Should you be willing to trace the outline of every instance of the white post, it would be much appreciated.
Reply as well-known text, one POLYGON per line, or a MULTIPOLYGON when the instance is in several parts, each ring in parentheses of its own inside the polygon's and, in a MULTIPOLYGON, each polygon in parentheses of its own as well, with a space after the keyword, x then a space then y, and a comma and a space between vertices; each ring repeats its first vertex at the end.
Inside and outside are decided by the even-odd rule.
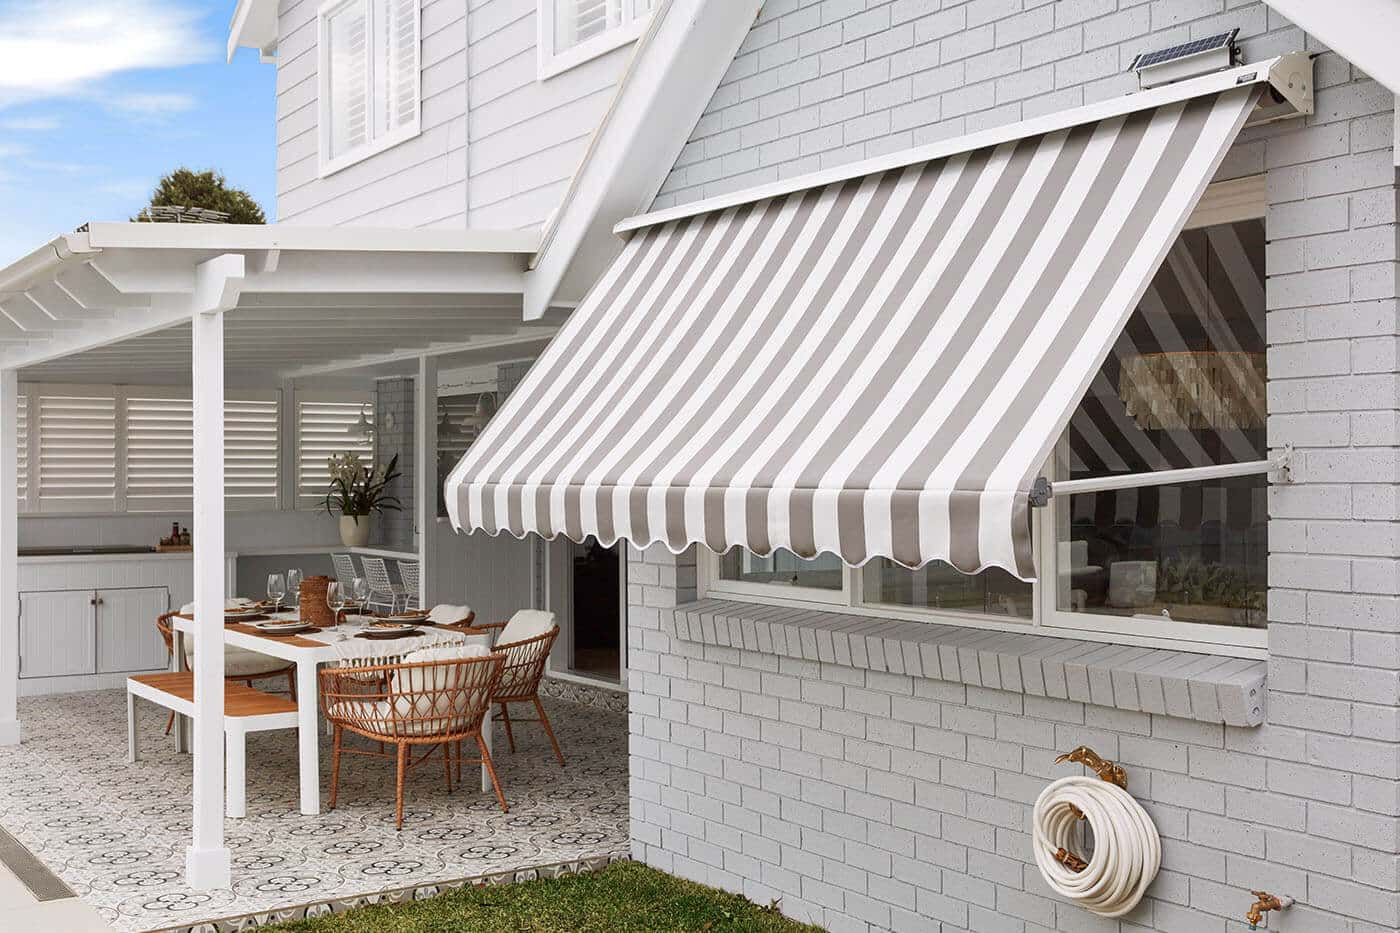
POLYGON ((193 841, 187 852, 187 884, 196 891, 231 887, 231 854, 223 839, 224 799, 224 643, 223 616, 225 586, 224 441, 224 311, 236 306, 244 272, 243 256, 229 253, 203 262, 197 269, 192 318, 193 482, 195 634, 193 754, 193 841))
POLYGON ((437 495, 437 386, 438 370, 436 357, 420 356, 415 391, 415 462, 414 495, 420 577, 419 606, 425 609, 431 608, 430 594, 441 591, 436 579, 437 495))
POLYGON ((0 370, 0 746, 18 745, 22 737, 17 707, 19 663, 19 606, 17 550, 17 416, 18 386, 16 369, 0 370))

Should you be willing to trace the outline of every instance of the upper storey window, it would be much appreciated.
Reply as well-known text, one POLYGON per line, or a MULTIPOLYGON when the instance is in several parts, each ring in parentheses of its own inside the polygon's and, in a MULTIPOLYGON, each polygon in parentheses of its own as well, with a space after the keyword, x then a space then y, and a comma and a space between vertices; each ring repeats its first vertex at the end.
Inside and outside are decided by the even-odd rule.
POLYGON ((658 0, 540 0, 539 61, 540 79, 552 76, 636 39, 642 31, 658 0))
POLYGON ((319 83, 320 174, 327 175, 414 136, 420 132, 420 39, 419 0, 332 0, 319 8, 319 83))

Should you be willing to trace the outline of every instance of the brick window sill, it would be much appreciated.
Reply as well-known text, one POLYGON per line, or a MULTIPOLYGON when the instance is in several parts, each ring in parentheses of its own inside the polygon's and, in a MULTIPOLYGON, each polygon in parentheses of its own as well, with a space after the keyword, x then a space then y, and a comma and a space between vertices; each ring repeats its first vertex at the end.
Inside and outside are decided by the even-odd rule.
POLYGON ((676 607, 676 637, 701 644, 729 647, 1040 696, 1073 700, 1112 708, 1240 726, 1257 726, 1265 720, 1267 662, 1084 641, 1040 634, 1000 632, 977 628, 877 618, 816 609, 801 609, 717 599, 706 599, 676 607))

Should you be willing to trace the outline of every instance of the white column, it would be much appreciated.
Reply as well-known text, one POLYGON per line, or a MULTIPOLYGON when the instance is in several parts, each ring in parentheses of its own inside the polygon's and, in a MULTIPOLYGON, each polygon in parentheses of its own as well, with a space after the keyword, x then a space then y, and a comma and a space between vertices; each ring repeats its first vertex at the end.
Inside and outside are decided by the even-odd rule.
POLYGON ((204 262, 197 268, 192 320, 193 476, 193 507, 195 626, 193 757, 193 841, 187 852, 187 882, 195 891, 231 887, 231 854, 223 839, 224 799, 224 642, 223 615, 225 585, 224 442, 224 311, 236 306, 244 271, 243 256, 226 254, 204 262))
POLYGON ((0 370, 0 746, 20 744, 21 730, 17 708, 17 694, 19 667, 19 615, 17 541, 17 426, 16 421, 18 390, 16 369, 0 370))
POLYGON ((420 356, 415 391, 415 423, 414 427, 415 459, 414 495, 420 575, 419 605, 426 609, 433 605, 429 595, 443 591, 437 584, 436 549, 437 525, 437 388, 438 370, 436 357, 420 356))

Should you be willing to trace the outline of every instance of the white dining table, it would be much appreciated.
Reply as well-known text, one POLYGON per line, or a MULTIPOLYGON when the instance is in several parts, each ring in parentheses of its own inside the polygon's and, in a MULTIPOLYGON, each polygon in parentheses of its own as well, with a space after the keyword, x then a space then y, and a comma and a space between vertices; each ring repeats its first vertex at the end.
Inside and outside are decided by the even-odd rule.
MULTIPOLYGON (((318 728, 320 723, 319 686, 317 672, 318 665, 343 658, 342 643, 366 631, 371 618, 352 614, 337 627, 297 634, 294 638, 249 634, 225 625, 225 643, 295 663, 297 685, 300 809, 306 816, 320 813, 319 752, 318 728)), ((438 640, 492 646, 492 634, 470 634, 428 626, 422 631, 438 640)), ((194 631, 194 619, 178 614, 174 619, 174 664, 178 667, 185 658, 183 638, 194 631)), ((489 707, 481 731, 488 750, 492 752, 493 713, 489 707)), ((385 654, 411 648, 405 639, 384 641, 385 654)), ((491 790, 490 775, 484 763, 481 768, 481 785, 483 792, 491 790)), ((185 728, 176 729, 179 751, 187 751, 187 741, 185 728)), ((296 619, 295 610, 269 616, 275 619, 296 619)))

